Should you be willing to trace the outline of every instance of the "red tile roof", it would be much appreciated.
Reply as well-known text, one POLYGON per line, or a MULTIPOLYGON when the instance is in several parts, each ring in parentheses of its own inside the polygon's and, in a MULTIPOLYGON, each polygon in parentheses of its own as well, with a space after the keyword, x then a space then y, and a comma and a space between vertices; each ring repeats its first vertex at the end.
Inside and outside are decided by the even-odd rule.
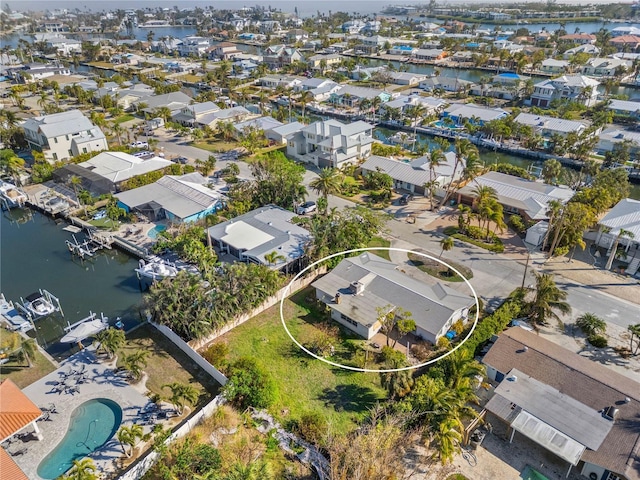
POLYGON ((9 379, 5 379, 0 385, 0 441, 4 440, 34 421, 42 415, 42 411, 9 379))
POLYGON ((4 449, 0 448, 0 480, 29 480, 27 476, 24 473, 18 466, 11 457, 4 449))

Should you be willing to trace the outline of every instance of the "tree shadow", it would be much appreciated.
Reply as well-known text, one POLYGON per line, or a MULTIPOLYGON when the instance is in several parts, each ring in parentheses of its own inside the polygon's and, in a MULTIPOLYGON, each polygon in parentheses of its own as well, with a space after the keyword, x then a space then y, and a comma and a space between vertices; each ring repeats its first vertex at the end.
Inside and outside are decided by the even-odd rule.
POLYGON ((326 406, 332 406, 335 410, 360 413, 365 411, 376 403, 380 399, 371 388, 362 386, 349 384, 350 385, 339 385, 332 389, 325 389, 319 397, 320 400, 324 401, 326 406))

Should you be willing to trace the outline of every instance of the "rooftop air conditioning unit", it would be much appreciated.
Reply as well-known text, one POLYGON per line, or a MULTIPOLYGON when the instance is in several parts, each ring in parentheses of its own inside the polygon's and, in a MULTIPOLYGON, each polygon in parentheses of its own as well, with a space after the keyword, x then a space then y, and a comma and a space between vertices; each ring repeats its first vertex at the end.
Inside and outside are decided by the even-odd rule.
POLYGON ((603 414, 602 414, 604 418, 609 420, 614 422, 617 415, 619 410, 615 407, 613 406, 609 406, 604 410, 603 414))

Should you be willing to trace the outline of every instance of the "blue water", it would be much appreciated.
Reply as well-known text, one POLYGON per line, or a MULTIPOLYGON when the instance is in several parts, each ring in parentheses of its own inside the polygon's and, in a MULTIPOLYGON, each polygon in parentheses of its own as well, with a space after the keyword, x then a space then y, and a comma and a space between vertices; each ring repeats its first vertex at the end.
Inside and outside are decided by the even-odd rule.
POLYGON ((100 448, 117 432, 122 420, 122 408, 115 402, 108 399, 93 399, 82 404, 74 410, 71 416, 70 425, 65 436, 50 454, 45 457, 38 467, 37 473, 42 478, 48 480, 57 478, 71 468, 74 460, 80 459, 100 448))
POLYGON ((441 120, 436 121, 432 124, 436 127, 441 128, 447 128, 453 130, 459 130, 463 128, 463 127, 455 125, 451 125, 444 122, 441 120))
POLYGON ((148 237, 153 238, 151 239, 156 239, 159 233, 166 230, 166 226, 164 225, 157 225, 153 228, 147 233, 148 237))

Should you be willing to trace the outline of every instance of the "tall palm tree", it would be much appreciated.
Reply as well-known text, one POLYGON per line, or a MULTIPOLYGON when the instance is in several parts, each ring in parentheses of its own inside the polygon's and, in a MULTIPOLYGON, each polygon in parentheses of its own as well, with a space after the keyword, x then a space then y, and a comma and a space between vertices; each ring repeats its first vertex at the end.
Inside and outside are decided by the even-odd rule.
POLYGON ((61 476, 62 480, 98 480, 99 476, 95 473, 97 469, 92 459, 87 457, 81 459, 73 461, 73 465, 71 469, 62 477, 61 476))
MULTIPOLYGON (((414 384, 414 379, 411 370, 401 370, 399 371, 385 372, 380 374, 380 378, 381 386, 387 390, 389 397, 392 401, 406 396, 411 390, 414 384)), ((385 369, 398 369, 407 366, 405 358, 393 357, 385 365, 385 369)))
POLYGON ((18 352, 18 356, 22 359, 27 362, 27 365, 30 369, 33 365, 32 360, 35 356, 37 349, 37 342, 33 339, 22 339, 20 350, 18 352))
POLYGON ((454 241, 452 237, 446 237, 440 241, 441 247, 441 252, 438 258, 441 258, 444 251, 449 251, 453 249, 454 247, 454 241))
POLYGON ((314 98, 312 93, 308 90, 304 90, 300 95, 298 100, 301 104, 302 108, 302 119, 304 122, 305 118, 305 111, 307 103, 311 101, 314 98))
POLYGON ((479 157, 479 152, 476 146, 471 143, 467 138, 457 138, 454 145, 455 147, 455 161, 451 177, 452 179, 446 190, 445 196, 441 205, 445 205, 453 193, 455 186, 454 182, 456 177, 456 174, 461 166, 467 161, 476 162, 479 157))
POLYGON ((434 209, 434 191, 438 184, 436 181, 437 177, 437 170, 446 160, 444 152, 440 149, 436 147, 429 155, 429 181, 430 185, 429 189, 430 209, 432 212, 434 209))
POLYGON ((640 323, 633 325, 629 325, 627 329, 630 334, 630 350, 635 356, 640 348, 640 323), (635 352, 633 348, 634 343, 634 340, 636 340, 636 347, 635 352))
POLYGON ((122 330, 111 327, 96 333, 94 343, 97 346, 98 350, 103 349, 107 354, 110 360, 118 350, 123 347, 126 341, 125 338, 125 334, 122 330))
POLYGON ((163 389, 166 387, 170 389, 172 394, 169 400, 176 408, 177 413, 181 415, 185 404, 193 405, 198 401, 199 393, 197 389, 193 385, 178 383, 180 382, 175 382, 163 385, 163 389))
POLYGON ((144 432, 142 426, 137 424, 134 424, 130 426, 121 426, 116 435, 124 454, 128 457, 132 456, 134 447, 137 443, 137 440, 142 438, 144 436, 144 432), (124 445, 128 445, 130 449, 128 452, 124 445))
POLYGON ((271 252, 264 255, 265 260, 267 261, 269 265, 274 265, 279 261, 285 261, 286 257, 280 254, 276 251, 275 250, 271 252))
POLYGON ((633 232, 624 229, 620 229, 616 237, 615 238, 610 250, 610 254, 607 263, 605 267, 606 270, 611 270, 613 261, 616 256, 618 246, 621 238, 625 237, 631 239, 635 238, 633 232))
POLYGON ((413 127, 413 133, 414 137, 412 150, 415 151, 415 147, 417 139, 417 128, 419 121, 426 113, 426 108, 423 104, 417 103, 419 104, 412 105, 407 108, 405 113, 411 118, 413 127))
POLYGON ((529 317, 533 322, 535 327, 545 324, 548 318, 554 318, 560 320, 556 310, 563 314, 567 314, 571 312, 571 306, 565 301, 567 297, 567 292, 560 290, 557 286, 551 274, 542 274, 534 272, 536 279, 535 293, 532 301, 528 303, 529 317))
POLYGON ((324 199, 324 208, 323 215, 327 215, 328 203, 328 196, 339 192, 342 180, 342 176, 339 170, 330 168, 323 168, 320 172, 318 177, 314 179, 310 182, 309 186, 324 199))
POLYGON ((127 355, 123 355, 122 360, 122 364, 123 368, 129 372, 133 379, 137 381, 142 377, 143 369, 147 364, 147 357, 149 356, 150 352, 142 350, 137 350, 132 353, 127 355))

